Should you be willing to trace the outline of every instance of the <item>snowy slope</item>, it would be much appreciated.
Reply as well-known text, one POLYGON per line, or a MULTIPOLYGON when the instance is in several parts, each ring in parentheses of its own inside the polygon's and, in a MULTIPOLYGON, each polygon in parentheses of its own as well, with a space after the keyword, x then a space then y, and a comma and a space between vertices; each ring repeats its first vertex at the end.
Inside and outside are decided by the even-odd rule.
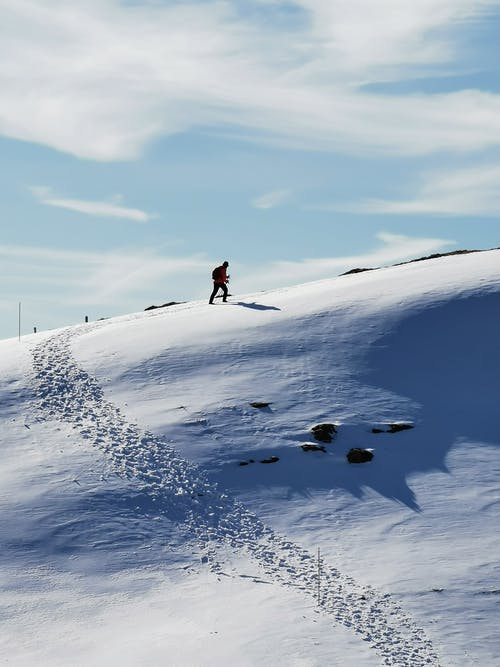
POLYGON ((498 510, 500 503, 498 450, 500 254, 499 250, 415 263, 233 299, 227 304, 190 303, 0 344, 0 409, 3 465, 0 479, 3 627, 0 639, 0 657, 17 665, 45 664, 210 665, 497 665, 499 654, 498 510), (313 441, 309 428, 322 421, 338 424, 338 434, 324 452, 303 452, 300 445, 313 441), (369 464, 349 465, 344 455, 352 447, 372 448, 375 456, 369 464), (412 423, 415 428, 397 433, 372 433, 394 422, 412 423), (251 401, 269 401, 267 410, 250 407, 251 401), (318 547, 321 559, 320 600, 318 605, 318 547))

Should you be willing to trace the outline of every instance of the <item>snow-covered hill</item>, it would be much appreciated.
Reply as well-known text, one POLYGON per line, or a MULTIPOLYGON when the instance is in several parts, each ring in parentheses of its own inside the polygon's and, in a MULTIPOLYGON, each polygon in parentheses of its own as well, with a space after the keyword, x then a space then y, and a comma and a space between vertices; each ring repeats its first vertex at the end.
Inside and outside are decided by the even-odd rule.
POLYGON ((0 408, 2 463, 0 477, 0 537, 2 622, 0 662, 17 665, 333 665, 351 666, 497 665, 500 647, 498 635, 500 593, 498 516, 500 505, 498 409, 500 366, 500 250, 436 259, 231 299, 227 304, 190 303, 0 343, 0 408), (337 436, 320 451, 304 451, 300 445, 315 442, 310 427, 324 422, 337 424, 337 436), (352 447, 371 449, 375 457, 368 464, 348 464, 346 454, 352 447), (390 425, 402 423, 414 427, 389 434, 390 425), (268 408, 251 407, 254 401, 268 402, 268 408))

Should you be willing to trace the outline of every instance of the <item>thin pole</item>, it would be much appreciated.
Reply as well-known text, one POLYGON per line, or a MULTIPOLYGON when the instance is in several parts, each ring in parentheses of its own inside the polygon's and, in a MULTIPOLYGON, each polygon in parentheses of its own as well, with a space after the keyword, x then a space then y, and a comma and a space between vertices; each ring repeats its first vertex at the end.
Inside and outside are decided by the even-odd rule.
POLYGON ((18 339, 20 342, 21 338, 21 302, 19 302, 18 307, 18 339))

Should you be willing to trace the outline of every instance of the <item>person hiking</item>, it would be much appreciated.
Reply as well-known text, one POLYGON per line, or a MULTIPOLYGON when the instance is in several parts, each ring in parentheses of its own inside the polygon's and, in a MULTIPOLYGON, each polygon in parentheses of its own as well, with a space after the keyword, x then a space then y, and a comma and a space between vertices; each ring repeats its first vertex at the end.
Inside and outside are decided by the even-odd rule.
POLYGON ((212 273, 212 277, 214 284, 213 290, 209 300, 209 304, 213 304, 213 301, 220 288, 223 290, 223 302, 227 302, 228 291, 226 283, 229 281, 229 277, 227 274, 227 268, 230 264, 225 260, 222 265, 215 268, 212 273))

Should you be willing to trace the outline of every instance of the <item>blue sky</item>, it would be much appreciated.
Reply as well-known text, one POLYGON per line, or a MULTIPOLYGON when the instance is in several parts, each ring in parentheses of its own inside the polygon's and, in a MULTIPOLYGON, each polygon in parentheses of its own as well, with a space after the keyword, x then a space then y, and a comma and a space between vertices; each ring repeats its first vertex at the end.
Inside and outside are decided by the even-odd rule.
POLYGON ((325 0, 214 2, 209 0, 129 2, 110 0, 4 0, 0 1, 0 165, 1 169, 0 338, 17 335, 17 302, 23 302, 23 332, 66 324, 143 309, 149 304, 208 297, 212 267, 226 258, 229 262, 234 294, 321 279, 357 266, 379 266, 439 251, 500 246, 500 96, 499 55, 500 0, 325 0))

